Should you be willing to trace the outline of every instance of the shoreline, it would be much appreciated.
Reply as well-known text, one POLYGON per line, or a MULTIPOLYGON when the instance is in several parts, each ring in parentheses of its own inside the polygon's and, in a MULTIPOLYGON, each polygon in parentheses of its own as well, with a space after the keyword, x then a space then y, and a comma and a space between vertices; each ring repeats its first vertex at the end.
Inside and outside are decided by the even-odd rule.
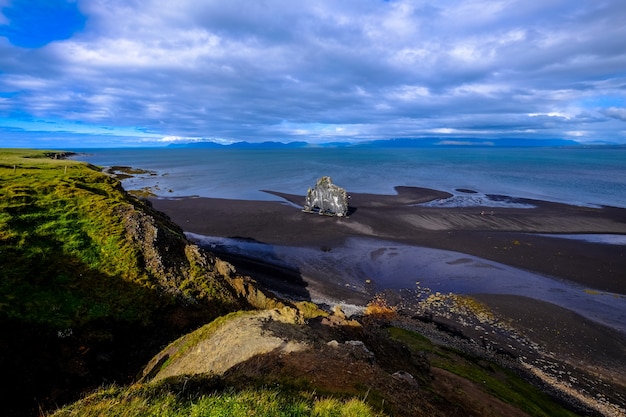
MULTIPOLYGON (((606 177, 601 169, 584 172, 589 163, 599 163, 598 168, 610 168, 602 163, 612 151, 583 150, 569 158, 564 158, 562 149, 463 149, 467 156, 460 159, 441 149, 424 150, 415 149, 379 151, 374 149, 365 150, 349 149, 308 149, 304 152, 266 150, 265 157, 277 158, 275 167, 283 174, 277 176, 275 169, 267 169, 266 158, 250 158, 251 154, 246 150, 223 150, 173 149, 164 149, 148 153, 139 149, 123 149, 99 150, 83 159, 98 166, 131 166, 155 171, 156 175, 137 175, 134 180, 125 180, 122 185, 127 189, 153 188, 155 194, 172 197, 198 196, 220 198, 263 200, 272 197, 259 190, 267 189, 296 194, 305 194, 308 187, 314 184, 318 174, 330 175, 336 184, 346 188, 349 192, 393 194, 395 185, 427 187, 467 196, 504 195, 591 207, 611 206, 626 208, 623 183, 615 176, 606 177), (523 163, 528 158, 541 162, 554 161, 547 167, 560 175, 546 177, 538 171, 523 173, 527 168, 523 163), (496 160, 506 157, 511 163, 505 167, 497 165, 496 160), (245 166, 243 176, 231 169, 237 166, 245 166), (184 164, 173 162, 184 159, 184 164)), ((622 173, 624 166, 616 163, 607 172, 622 173)))
POLYGON ((186 232, 189 237, 234 265, 239 272, 251 276, 267 289, 283 296, 313 301, 329 307, 339 303, 348 314, 357 311, 378 295, 401 313, 403 325, 444 339, 444 343, 472 352, 478 348, 536 376, 546 384, 580 399, 598 410, 605 406, 594 398, 598 395, 617 405, 618 415, 626 408, 626 398, 619 394, 626 385, 626 333, 619 318, 626 315, 626 245, 609 244, 602 239, 589 241, 559 237, 580 234, 626 236, 626 209, 580 207, 533 200, 521 200, 534 207, 427 207, 424 202, 447 198, 448 193, 421 188, 397 187, 398 195, 351 194, 351 217, 341 218, 302 213, 303 196, 271 192, 285 201, 260 201, 205 198, 154 198, 149 200, 154 208, 165 213, 186 232), (509 269, 531 276, 524 294, 516 293, 514 282, 510 292, 476 292, 470 296, 486 306, 498 318, 483 318, 475 312, 458 313, 454 294, 437 294, 407 278, 407 289, 367 277, 366 273, 384 273, 391 276, 422 272, 431 264, 457 269, 478 278, 489 272, 492 286, 509 269), (421 257, 401 252, 404 247, 454 253, 453 258, 426 257, 421 265, 405 265, 421 257), (574 311, 537 295, 534 291, 543 291, 549 296, 562 297, 567 288, 577 288, 568 295, 572 301, 582 303, 583 311, 574 311), (605 317, 612 317, 618 325, 600 324, 583 313, 598 307, 605 317), (361 246, 349 247, 354 241, 372 243, 366 252, 361 246), (552 282, 551 286, 537 287, 542 278, 552 282), (202 243, 202 236, 215 240, 202 243))
POLYGON ((347 218, 329 217, 303 213, 299 208, 305 197, 271 191, 285 201, 232 200, 200 197, 194 198, 153 198, 149 200, 156 209, 165 213, 186 231, 205 236, 243 239, 274 245, 333 249, 343 245, 347 238, 364 237, 396 242, 400 244, 459 252, 540 274, 572 282, 595 291, 626 295, 626 246, 607 244, 603 242, 567 239, 552 235, 595 234, 626 235, 626 209, 571 206, 534 200, 522 200, 535 208, 490 208, 480 207, 438 208, 426 207, 419 204, 451 196, 441 191, 410 187, 397 187, 398 195, 352 194, 350 202, 352 214, 347 218))
POLYGON ((325 251, 320 248, 271 245, 249 240, 209 237, 187 232, 187 238, 236 266, 237 270, 253 277, 267 289, 291 300, 305 300, 331 307, 336 303, 353 311, 361 310, 377 294, 391 291, 396 293, 396 306, 411 316, 418 304, 429 294, 454 294, 474 297, 478 295, 521 297, 535 300, 540 303, 548 303, 579 315, 596 324, 626 334, 626 296, 618 294, 590 290, 573 283, 538 274, 457 252, 413 246, 371 238, 349 238, 341 245, 325 251))

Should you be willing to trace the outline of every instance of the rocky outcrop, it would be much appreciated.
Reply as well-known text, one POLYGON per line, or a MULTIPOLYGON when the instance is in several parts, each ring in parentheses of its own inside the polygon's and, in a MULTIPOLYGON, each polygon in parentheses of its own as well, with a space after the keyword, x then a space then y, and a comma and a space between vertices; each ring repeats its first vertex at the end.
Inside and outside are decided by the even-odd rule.
POLYGON ((296 310, 288 307, 278 309, 233 313, 204 326, 174 342, 154 358, 143 371, 142 378, 155 381, 178 375, 209 374, 221 375, 232 367, 258 356, 276 352, 284 354, 301 351, 310 348, 304 340, 307 328, 298 324, 302 322, 296 310), (269 323, 279 323, 278 328, 285 327, 302 336, 293 338, 266 329, 269 323))
POLYGON ((348 197, 346 190, 332 183, 331 177, 323 176, 317 182, 314 188, 308 190, 304 206, 303 211, 308 212, 316 212, 322 215, 338 216, 340 217, 347 216, 348 212, 348 197))
POLYGON ((135 204, 120 205, 116 211, 124 226, 127 238, 133 243, 129 244, 135 251, 138 261, 148 274, 151 281, 155 283, 164 291, 180 298, 191 304, 202 302, 211 303, 215 308, 219 304, 223 304, 223 312, 243 307, 227 280, 234 274, 221 264, 224 262, 214 257, 187 241, 179 227, 148 206, 135 201, 135 204))
POLYGON ((328 317, 306 318, 303 312, 295 308, 284 307, 276 309, 233 313, 218 319, 173 342, 154 357, 140 375, 140 384, 161 383, 174 384, 204 375, 218 376, 226 386, 270 386, 289 387, 293 380, 310 392, 334 393, 345 396, 367 396, 372 391, 393 415, 404 416, 441 416, 450 414, 436 411, 428 402, 427 387, 431 380, 431 367, 425 356, 390 338, 388 333, 371 327, 363 327, 357 322, 346 318, 337 310, 328 317))
POLYGON ((250 308, 267 309, 285 306, 271 294, 266 294, 251 277, 239 274, 231 264, 219 258, 187 240, 182 230, 167 217, 150 206, 135 200, 133 204, 123 205, 115 209, 123 224, 128 238, 131 242, 144 269, 163 291, 184 300, 186 304, 208 303, 222 313, 250 308))

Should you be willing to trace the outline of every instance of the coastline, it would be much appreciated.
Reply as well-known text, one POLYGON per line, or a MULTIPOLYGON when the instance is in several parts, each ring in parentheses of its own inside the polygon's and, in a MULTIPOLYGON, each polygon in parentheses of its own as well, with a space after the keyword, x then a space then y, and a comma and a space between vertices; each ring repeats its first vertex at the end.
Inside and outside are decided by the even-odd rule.
POLYGON ((626 246, 555 237, 554 235, 591 234, 626 235, 626 209, 581 207, 533 200, 522 200, 532 204, 534 208, 448 207, 425 207, 420 204, 437 199, 446 199, 450 194, 434 190, 410 187, 397 187, 398 195, 351 194, 351 215, 347 218, 334 218, 302 213, 300 207, 305 197, 277 192, 270 193, 283 198, 284 202, 218 199, 212 198, 150 198, 154 208, 165 213, 186 231, 205 236, 243 239, 266 244, 330 249, 343 245, 346 239, 356 237, 380 239, 408 245, 460 252, 525 270, 570 281, 592 290, 626 295, 626 246))
POLYGON ((533 200, 513 200, 531 207, 427 207, 422 203, 449 198, 449 193, 420 188, 397 187, 398 195, 352 194, 350 215, 345 219, 301 212, 302 196, 272 192, 284 201, 260 201, 205 198, 150 198, 154 208, 165 213, 187 233, 188 237, 235 265, 239 272, 250 275, 269 290, 294 299, 307 299, 329 307, 339 303, 346 310, 357 310, 379 294, 402 313, 407 328, 413 327, 435 339, 445 337, 444 343, 472 352, 481 344, 482 354, 493 354, 517 369, 597 409, 604 407, 594 396, 618 405, 617 414, 610 408, 603 415, 620 415, 626 407, 626 397, 620 394, 626 386, 626 333, 622 319, 626 314, 626 245, 607 243, 605 238, 588 241, 569 235, 626 236, 626 209, 581 207, 533 200), (455 315, 454 294, 440 294, 436 288, 415 288, 416 281, 410 276, 403 286, 397 277, 424 267, 406 264, 424 255, 401 254, 404 247, 438 251, 436 256, 426 255, 421 264, 457 268, 473 277, 488 276, 492 286, 498 286, 499 274, 511 272, 509 282, 528 273, 531 277, 523 294, 513 285, 504 291, 474 292, 469 295, 498 316, 485 319, 474 313, 455 315), (540 296, 541 290, 550 297, 565 297, 583 309, 571 309, 540 296), (397 275, 392 285, 365 273, 397 275), (414 310, 413 298, 425 301, 424 294, 436 296, 414 310), (440 253, 454 253, 455 258, 438 258, 440 253), (605 323, 592 315, 598 313, 611 320, 605 323), (543 279, 551 282, 546 288, 536 284, 543 279))
MULTIPOLYGON (((232 263, 243 272, 256 277, 267 288, 279 293, 325 304, 342 303, 347 306, 364 306, 377 291, 416 291, 416 285, 437 292, 463 294, 489 294, 494 305, 496 295, 512 295, 550 303, 626 334, 626 245, 609 243, 607 237, 626 237, 626 209, 580 207, 534 200, 510 199, 511 206, 489 207, 473 206, 451 207, 445 206, 449 193, 424 188, 396 187, 397 195, 351 194, 349 218, 342 218, 303 213, 299 204, 305 197, 271 191, 265 191, 282 198, 284 202, 195 198, 151 199, 155 208, 166 213, 187 232, 188 236, 232 263), (603 239, 580 239, 589 234, 603 239), (443 206, 431 207, 434 201, 444 202, 443 206)), ((501 195, 499 201, 508 201, 501 195)))
MULTIPOLYGON (((341 219, 304 214, 297 203, 299 196, 277 203, 294 216, 288 228, 280 227, 285 218, 276 215, 277 205, 267 205, 266 216, 257 216, 257 202, 251 201, 239 217, 228 215, 238 211, 239 201, 224 201, 224 217, 214 217, 215 201, 201 209, 197 224, 210 223, 232 229, 247 218, 258 228, 229 238, 213 238, 185 232, 160 212, 124 192, 118 182, 97 173, 97 167, 74 164, 50 164, 46 158, 42 172, 17 173, 9 186, 8 215, 31 215, 33 210, 51 226, 40 230, 34 222, 9 224, 8 230, 17 237, 33 232, 13 262, 7 258, 9 277, 38 276, 54 285, 33 292, 25 280, 27 291, 19 290, 16 306, 28 315, 11 326, 7 345, 3 347, 11 377, 16 381, 14 393, 25 393, 24 405, 34 398, 45 398, 46 409, 85 389, 90 382, 115 374, 123 382, 138 374, 128 369, 146 363, 142 357, 179 334, 209 322, 217 315, 232 311, 227 305, 233 295, 252 304, 233 302, 232 310, 255 307, 267 312, 284 304, 291 324, 311 334, 317 348, 322 345, 315 328, 344 324, 332 319, 350 316, 350 326, 378 332, 416 330, 410 340, 427 337, 429 346, 439 345, 442 352, 458 351, 476 366, 494 373, 493 365, 503 364, 538 385, 531 373, 536 370, 561 379, 567 389, 576 378, 584 383, 573 394, 584 393, 580 402, 565 389, 554 395, 578 410, 612 408, 605 415, 626 415, 625 348, 624 336, 585 318, 588 311, 579 314, 529 297, 472 293, 485 305, 453 293, 457 284, 455 270, 499 284, 502 276, 510 267, 465 254, 423 247, 382 238, 381 232, 394 220, 410 239, 431 237, 450 232, 446 227, 467 220, 462 215, 456 220, 451 211, 423 205, 422 201, 446 202, 446 194, 431 190, 401 189, 398 196, 355 195, 351 219, 341 219), (453 284, 449 295, 425 288, 439 283, 426 281, 411 292, 404 292, 405 286, 416 286, 414 273, 453 284), (97 305, 96 316, 75 314, 75 281, 97 291, 82 291, 78 299, 85 306, 97 305), (164 290, 156 299, 142 291, 133 291, 133 277, 139 277, 139 288, 145 288, 145 273, 164 290), (75 240, 76 233, 91 238, 86 253, 56 243, 75 240), (212 254, 197 249, 191 241, 231 257, 235 270, 212 254), (48 295, 56 297, 60 321, 49 324, 48 295), (65 187, 54 187, 52 200, 49 187, 33 186, 33 176, 55 183, 61 177, 65 187), (329 322, 301 318, 321 314, 320 308, 334 311, 329 322), (33 310, 27 307, 34 303, 44 307, 35 313, 45 325, 32 325, 33 310), (268 244, 249 236, 265 234, 281 244, 268 244), (39 375, 39 389, 24 379, 24 374, 39 375), (187 295, 162 305, 162 299, 180 291, 187 295), (99 254, 102 261, 97 270, 93 270, 93 254, 99 254), (102 367, 101 354, 118 358, 102 367), (193 300, 213 299, 205 309, 193 300), (125 265, 124 274, 103 273, 125 265), (576 363, 572 368, 559 363, 562 358, 576 363), (374 300, 374 310, 365 311, 363 306, 374 300), (49 352, 63 353, 50 363, 49 352), (309 222, 319 225, 299 234, 309 222), (100 335, 113 335, 100 345, 100 335), (292 303, 296 298, 317 303, 292 303), (126 360, 128 352, 137 359, 131 363, 126 360), (354 313, 344 308, 349 303, 355 308, 354 313), (66 323, 77 323, 59 333, 66 323), (67 209, 79 215, 67 218, 67 209), (278 300, 270 294, 280 288, 278 300), (448 213, 443 219, 432 213, 448 213), (264 275, 269 279, 265 283, 257 279, 264 275), (54 278, 62 271, 63 280, 54 278), (256 282, 241 276, 250 275, 256 282), (497 320, 490 311, 497 311, 497 320)), ((488 217, 493 224, 500 208, 523 208, 531 205, 500 196, 496 207, 482 208, 474 222, 482 228, 488 217)), ((395 355, 396 350, 377 345, 384 339, 373 338, 367 345, 381 347, 380 362, 395 355)), ((560 383, 539 382, 545 393, 560 383)), ((475 216, 475 206, 464 204, 465 215, 475 216)), ((343 375, 360 366, 345 364, 343 375)), ((18 288, 9 280, 9 298, 18 288)), ((236 349, 249 337, 236 337, 236 349)), ((606 294, 590 294, 586 297, 606 299, 606 294)), ((8 253, 14 253, 13 240, 8 240, 8 253)), ((325 333, 323 341, 338 338, 325 333)), ((174 201, 173 213, 181 203, 174 201)), ((398 368, 394 364, 387 377, 398 368)), ((324 355, 324 348, 314 355, 324 355)))

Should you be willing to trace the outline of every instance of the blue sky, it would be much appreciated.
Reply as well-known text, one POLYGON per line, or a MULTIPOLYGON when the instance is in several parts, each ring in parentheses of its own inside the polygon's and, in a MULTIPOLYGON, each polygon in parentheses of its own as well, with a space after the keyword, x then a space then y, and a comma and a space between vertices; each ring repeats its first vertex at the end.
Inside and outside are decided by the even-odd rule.
POLYGON ((439 1, 325 0, 306 1, 278 0, 176 0, 0 0, 0 147, 57 147, 152 146, 184 141, 212 140, 224 143, 236 141, 356 141, 402 137, 479 138, 494 140, 501 138, 564 138, 587 143, 606 142, 626 144, 626 3, 622 0, 573 1, 569 0, 443 0, 439 1))

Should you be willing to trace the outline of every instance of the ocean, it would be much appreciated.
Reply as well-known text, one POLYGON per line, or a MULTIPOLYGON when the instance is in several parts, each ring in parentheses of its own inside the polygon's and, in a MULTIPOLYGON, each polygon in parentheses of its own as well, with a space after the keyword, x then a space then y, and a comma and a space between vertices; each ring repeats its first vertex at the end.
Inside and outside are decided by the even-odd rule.
MULTIPOLYGON (((194 196, 256 200, 278 200, 278 198, 261 190, 267 190, 304 195, 320 176, 330 176, 334 183, 353 193, 394 194, 394 186, 415 186, 447 191, 455 195, 454 205, 471 205, 477 202, 484 202, 483 195, 497 195, 544 200, 586 206, 610 206, 626 208, 626 148, 417 148, 375 148, 343 147, 337 148, 313 147, 286 149, 242 149, 164 148, 100 149, 78 150, 82 154, 77 158, 102 167, 119 165, 150 170, 151 174, 139 175, 123 181, 124 187, 129 190, 150 187, 156 195, 166 197, 194 196), (461 190, 474 190, 474 195, 461 190)), ((487 199, 495 205, 497 201, 487 199)))
MULTIPOLYGON (((582 148, 415 148, 401 149, 379 148, 216 149, 167 148, 86 150, 77 158, 102 167, 127 166, 152 171, 123 181, 126 190, 148 187, 160 197, 196 196, 254 200, 281 200, 263 190, 303 195, 323 175, 331 176, 336 184, 354 193, 394 194, 394 186, 415 186, 447 191, 453 194, 452 198, 431 203, 463 206, 480 205, 533 206, 516 198, 529 198, 587 206, 610 206, 626 208, 626 149, 582 148), (489 198, 494 195, 514 198, 489 198)), ((626 332, 626 306, 622 295, 601 292, 601 297, 576 284, 457 252, 405 245, 380 239, 353 237, 327 253, 315 248, 285 246, 187 233, 190 239, 204 246, 234 255, 243 253, 249 257, 297 268, 308 279, 341 284, 363 294, 365 278, 372 279, 378 288, 415 290, 416 283, 432 292, 514 294, 533 298, 555 304, 622 332, 626 332)), ((361 307, 333 299, 333 294, 313 293, 310 299, 319 304, 339 303, 346 312, 358 312, 361 307)), ((598 242, 616 245, 624 245, 623 235, 593 235, 598 242)), ((562 238, 588 240, 590 235, 558 235, 562 238)))

